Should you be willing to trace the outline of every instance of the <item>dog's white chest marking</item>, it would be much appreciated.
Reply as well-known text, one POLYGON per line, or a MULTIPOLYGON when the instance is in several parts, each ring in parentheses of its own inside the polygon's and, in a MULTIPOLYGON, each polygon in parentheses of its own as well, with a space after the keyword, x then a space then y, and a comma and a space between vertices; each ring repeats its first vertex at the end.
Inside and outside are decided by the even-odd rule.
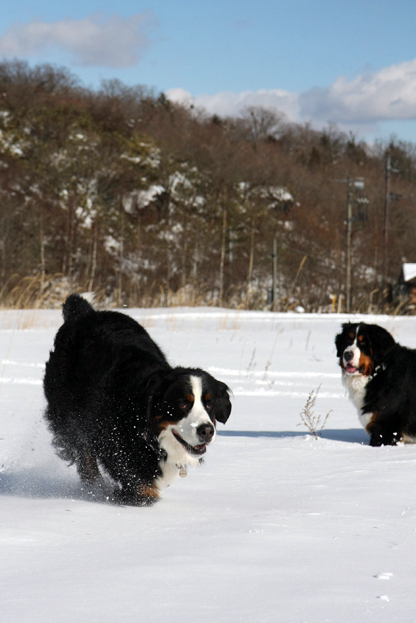
MULTIPOLYGON (((355 406, 358 412, 358 417, 361 424, 365 429, 369 423, 373 415, 371 412, 363 413, 362 411, 364 404, 366 387, 371 377, 358 373, 352 373, 350 374, 344 370, 342 376, 342 380, 344 385, 348 391, 349 397, 355 406)), ((358 325, 354 342, 349 347, 345 349, 344 353, 350 353, 352 357, 351 359, 344 358, 345 363, 348 361, 358 370, 361 352, 357 343, 357 338, 359 329, 359 325, 358 325)))
POLYGON ((165 451, 167 456, 166 460, 162 460, 159 465, 162 472, 162 476, 157 478, 156 483, 159 489, 167 488, 175 480, 179 477, 183 477, 187 476, 187 466, 195 466, 199 464, 199 458, 190 456, 180 444, 176 441, 171 432, 168 428, 159 435, 159 442, 161 447, 165 451))
POLYGON ((158 477, 156 480, 156 485, 160 491, 161 490, 171 485, 180 475, 181 469, 186 469, 183 467, 171 462, 168 457, 167 461, 161 461, 159 466, 162 472, 162 476, 158 477))
POLYGON ((366 386, 371 377, 360 375, 350 375, 343 373, 342 380, 344 385, 348 391, 349 397, 354 404, 358 412, 359 421, 365 429, 370 421, 373 414, 371 413, 362 413, 362 409, 364 405, 365 394, 366 386))

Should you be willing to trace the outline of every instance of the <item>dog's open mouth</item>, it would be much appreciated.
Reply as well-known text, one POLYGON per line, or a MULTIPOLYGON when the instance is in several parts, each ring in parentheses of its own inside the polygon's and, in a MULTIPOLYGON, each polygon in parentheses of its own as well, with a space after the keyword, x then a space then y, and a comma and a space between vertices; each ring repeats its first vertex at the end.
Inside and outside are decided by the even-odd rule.
POLYGON ((346 363, 344 369, 347 374, 353 374, 357 373, 359 374, 363 374, 365 369, 365 366, 363 365, 359 367, 355 367, 354 365, 350 363, 346 363))
POLYGON ((186 450, 189 454, 198 456, 202 455, 206 452, 206 448, 207 444, 202 444, 194 446, 192 446, 185 441, 174 429, 172 432, 174 436, 177 440, 186 450))

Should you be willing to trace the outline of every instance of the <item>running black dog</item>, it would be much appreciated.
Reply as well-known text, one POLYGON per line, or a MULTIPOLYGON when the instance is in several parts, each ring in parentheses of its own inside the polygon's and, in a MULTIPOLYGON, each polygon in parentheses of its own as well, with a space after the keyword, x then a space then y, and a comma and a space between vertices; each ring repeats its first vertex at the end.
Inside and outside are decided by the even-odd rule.
POLYGON ((136 505, 150 505, 159 498, 160 491, 180 475, 185 477, 187 466, 200 464, 208 446, 216 437, 216 422, 226 423, 231 411, 228 387, 201 369, 171 367, 160 349, 141 325, 125 314, 111 311, 95 311, 87 301, 78 295, 70 295, 63 306, 64 323, 56 335, 54 348, 46 365, 44 389, 48 405, 44 415, 54 436, 53 443, 60 457, 75 464, 82 480, 89 486, 100 483, 103 469, 118 485, 114 498, 121 503, 136 505))

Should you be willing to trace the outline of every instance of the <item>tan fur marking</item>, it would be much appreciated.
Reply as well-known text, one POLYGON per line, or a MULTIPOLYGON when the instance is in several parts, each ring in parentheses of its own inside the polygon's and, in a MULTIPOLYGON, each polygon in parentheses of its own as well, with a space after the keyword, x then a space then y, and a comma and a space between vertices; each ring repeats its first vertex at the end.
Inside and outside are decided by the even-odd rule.
POLYGON ((211 399, 211 394, 207 393, 205 397, 206 402, 207 401, 210 401, 211 399))
POLYGON ((376 421, 379 414, 377 413, 379 412, 374 412, 370 420, 365 428, 365 429, 370 435, 372 426, 376 421))
POLYGON ((195 396, 194 398, 193 394, 188 394, 187 393, 186 398, 188 401, 189 402, 193 403, 195 400, 195 396))
POLYGON ((140 484, 137 489, 140 496, 146 498, 152 498, 156 500, 159 498, 159 493, 157 489, 157 487, 150 485, 146 485, 140 484))

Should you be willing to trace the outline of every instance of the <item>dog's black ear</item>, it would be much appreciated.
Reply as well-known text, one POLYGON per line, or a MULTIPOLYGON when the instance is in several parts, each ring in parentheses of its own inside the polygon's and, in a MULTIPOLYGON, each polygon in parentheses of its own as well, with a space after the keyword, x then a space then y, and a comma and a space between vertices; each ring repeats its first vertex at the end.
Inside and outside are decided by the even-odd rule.
POLYGON ((161 399, 161 393, 162 377, 158 372, 154 372, 148 379, 146 387, 148 399, 147 406, 147 426, 149 430, 152 428, 153 420, 156 413, 159 407, 161 399))
POLYGON ((344 340, 345 336, 353 326, 351 323, 345 323, 343 324, 342 325, 342 329, 341 333, 337 334, 335 339, 335 343, 338 357, 341 357, 342 354, 344 349, 344 340))
POLYGON ((371 347, 373 352, 373 356, 375 364, 382 363, 386 355, 393 349, 396 344, 395 340, 389 332, 383 328, 377 325, 367 325, 369 338, 371 343, 371 347))
POLYGON ((343 341, 343 333, 340 333, 336 335, 335 342, 337 354, 338 358, 339 357, 342 355, 343 347, 342 349, 343 341))
POLYGON ((217 385, 217 390, 215 416, 218 421, 224 424, 226 423, 230 415, 232 407, 231 402, 229 396, 230 390, 226 384, 220 381, 216 381, 217 385))

